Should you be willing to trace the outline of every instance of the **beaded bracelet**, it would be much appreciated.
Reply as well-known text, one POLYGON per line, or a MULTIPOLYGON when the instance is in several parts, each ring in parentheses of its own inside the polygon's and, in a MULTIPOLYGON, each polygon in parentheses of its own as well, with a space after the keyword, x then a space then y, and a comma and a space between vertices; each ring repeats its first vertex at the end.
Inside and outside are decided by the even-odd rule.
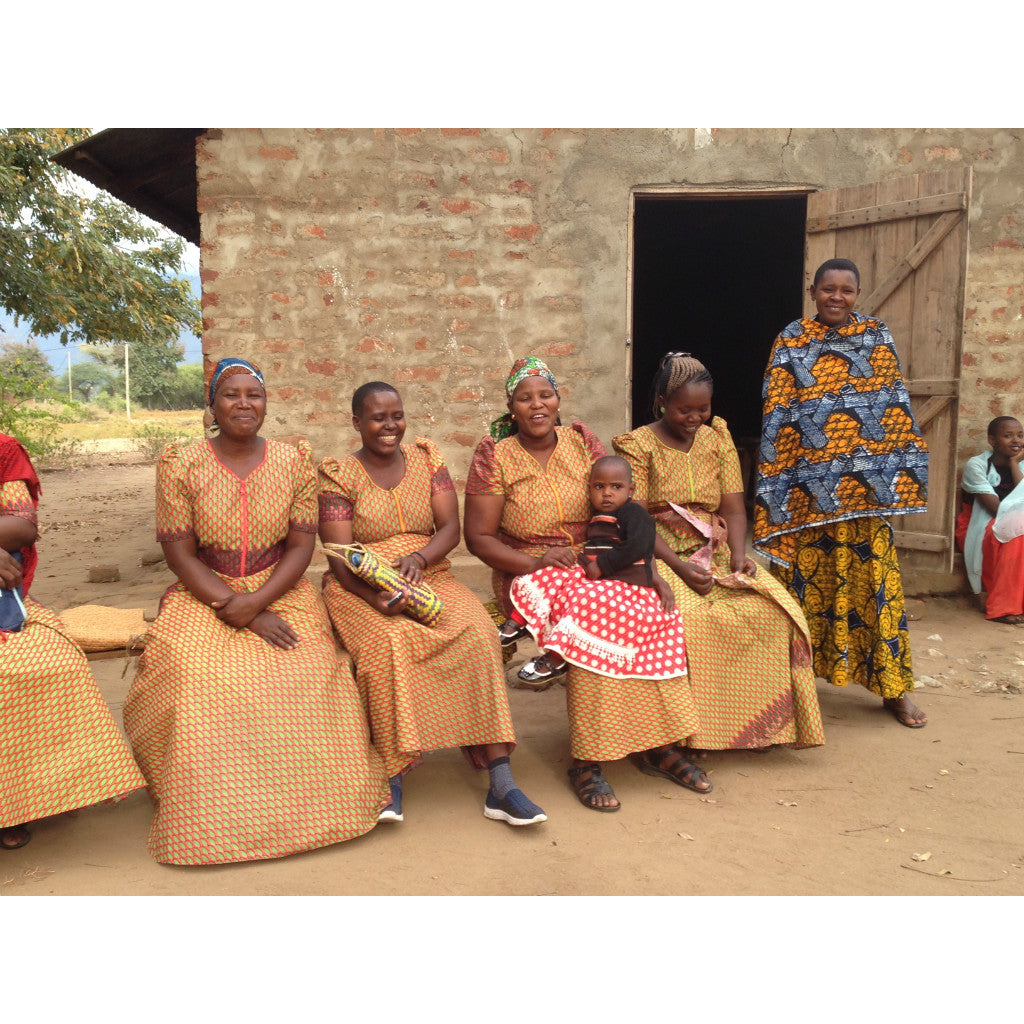
POLYGON ((422 555, 420 551, 415 551, 411 553, 412 557, 418 557, 422 564, 422 569, 425 571, 428 565, 426 558, 422 555))

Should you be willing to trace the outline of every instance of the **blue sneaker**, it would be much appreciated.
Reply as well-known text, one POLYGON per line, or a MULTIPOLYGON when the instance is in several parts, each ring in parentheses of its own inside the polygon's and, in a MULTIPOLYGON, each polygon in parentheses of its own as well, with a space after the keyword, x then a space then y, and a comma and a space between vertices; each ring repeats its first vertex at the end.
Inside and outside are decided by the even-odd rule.
POLYGON ((541 808, 529 800, 519 788, 513 788, 500 800, 489 790, 485 803, 484 816, 489 819, 504 821, 513 826, 526 826, 546 821, 547 817, 541 808))
POLYGON ((402 810, 402 775, 398 774, 389 779, 389 786, 391 794, 391 803, 379 812, 378 822, 401 822, 405 819, 402 810))

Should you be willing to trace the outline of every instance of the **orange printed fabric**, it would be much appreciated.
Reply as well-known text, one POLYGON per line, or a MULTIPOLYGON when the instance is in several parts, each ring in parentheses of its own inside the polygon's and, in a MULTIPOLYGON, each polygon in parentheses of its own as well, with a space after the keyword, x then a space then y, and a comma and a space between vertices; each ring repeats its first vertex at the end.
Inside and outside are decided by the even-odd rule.
MULTIPOLYGON (((9 827, 124 796, 146 784, 96 683, 86 658, 55 614, 25 596, 27 619, 19 632, 0 632, 0 765, 0 827, 9 827)), ((35 521, 35 501, 24 479, 0 484, 0 516, 14 515, 35 521)))
MULTIPOLYGON (((749 749, 775 744, 818 745, 825 741, 810 658, 810 640, 801 608, 780 583, 761 570, 740 589, 716 583, 708 595, 700 596, 667 566, 660 563, 659 570, 672 588, 684 627, 690 688, 698 719, 686 743, 699 749, 749 749)), ((647 425, 613 439, 613 448, 632 465, 636 501, 647 504, 654 515, 659 536, 685 561, 707 542, 694 526, 667 507, 670 501, 707 522, 718 511, 722 495, 742 491, 738 458, 725 421, 717 417, 697 431, 689 453, 663 444, 647 425)), ((731 551, 724 541, 715 548, 711 572, 718 578, 730 576, 731 551)))
MULTIPOLYGON (((391 776, 411 767, 426 750, 515 742, 497 634, 490 616, 475 595, 451 574, 448 559, 427 568, 425 580, 445 604, 440 620, 430 628, 405 615, 384 616, 341 586, 330 571, 323 577, 323 592, 333 625, 354 663, 356 681, 370 724, 372 738, 391 776)), ((401 445, 406 471, 398 485, 388 490, 375 484, 355 456, 324 459, 319 468, 319 500, 321 521, 350 520, 354 539, 388 561, 424 547, 435 531, 431 499, 437 491, 452 489, 451 478, 435 443, 418 437, 413 445, 401 445)))
MULTIPOLYGON (((369 832, 389 797, 383 765, 371 742, 354 680, 336 645, 325 608, 311 582, 304 579, 268 607, 297 633, 300 645, 291 652, 274 647, 252 631, 230 627, 179 583, 168 589, 125 705, 125 726, 156 803, 148 849, 159 862, 184 865, 226 863, 279 857, 336 843, 369 832)), ((272 576, 289 530, 316 530, 316 479, 310 451, 268 440, 265 460, 242 481, 222 465, 207 442, 168 447, 158 465, 157 518, 161 538, 193 535, 202 559, 237 593, 252 593, 272 576)))
POLYGON ((317 525, 316 478, 310 445, 303 440, 298 447, 268 439, 263 461, 242 480, 218 460, 208 440, 181 445, 173 443, 166 446, 157 466, 158 482, 156 512, 158 542, 194 537, 201 562, 221 575, 244 577, 276 564, 284 552, 285 540, 290 529, 316 534, 317 525))
POLYGON ((917 425, 891 333, 882 321, 854 313, 849 324, 833 329, 809 317, 791 323, 774 341, 763 385, 764 413, 754 523, 754 546, 772 561, 787 566, 794 560, 800 530, 871 514, 894 515, 927 511, 928 452, 917 425))
MULTIPOLYGON (((592 462, 606 454, 603 444, 585 425, 577 421, 570 427, 556 427, 556 446, 545 468, 523 448, 515 435, 496 442, 492 437, 484 437, 477 446, 467 477, 466 494, 502 494, 505 500, 498 537, 509 547, 538 557, 549 547, 568 544, 577 552, 582 549, 591 512, 587 492, 587 481, 592 462)), ((503 601, 505 613, 510 613, 509 588, 513 576, 495 572, 495 595, 503 601)))

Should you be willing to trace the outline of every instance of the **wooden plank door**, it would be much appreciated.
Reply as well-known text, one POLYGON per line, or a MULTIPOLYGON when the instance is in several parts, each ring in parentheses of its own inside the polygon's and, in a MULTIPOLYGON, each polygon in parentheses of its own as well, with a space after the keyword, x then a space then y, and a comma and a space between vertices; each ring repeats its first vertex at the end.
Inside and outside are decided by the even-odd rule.
MULTIPOLYGON (((862 290, 857 311, 883 319, 893 334, 916 417, 929 447, 929 496, 927 513, 894 519, 896 542, 902 549, 915 552, 914 563, 921 568, 945 572, 951 571, 957 482, 956 440, 967 246, 967 215, 970 202, 971 168, 960 166, 862 186, 814 193, 808 196, 805 276, 808 287, 818 266, 828 258, 851 258, 861 270, 862 290)), ((805 289, 807 316, 816 313, 805 289)))

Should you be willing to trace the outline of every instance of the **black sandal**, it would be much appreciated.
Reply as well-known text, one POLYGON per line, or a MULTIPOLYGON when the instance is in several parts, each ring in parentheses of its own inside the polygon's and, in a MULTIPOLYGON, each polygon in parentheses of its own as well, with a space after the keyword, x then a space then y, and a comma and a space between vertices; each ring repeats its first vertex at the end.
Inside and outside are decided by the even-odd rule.
POLYGON ((568 663, 564 661, 556 667, 551 664, 547 655, 543 654, 523 664, 518 673, 518 678, 528 682, 539 682, 553 679, 567 672, 568 668, 568 663))
POLYGON ((653 776, 664 778, 686 788, 703 795, 710 793, 713 787, 703 769, 693 762, 688 760, 677 747, 666 747, 631 755, 631 759, 641 772, 653 776), (695 784, 703 779, 708 782, 707 787, 703 788, 695 784), (665 767, 662 767, 667 757, 672 757, 665 767), (657 762, 652 760, 652 755, 657 755, 657 762))
POLYGON ((567 773, 574 791, 580 802, 587 808, 601 812, 614 812, 620 810, 620 803, 610 806, 596 804, 592 802, 593 797, 608 795, 615 797, 614 791, 602 773, 600 763, 590 762, 568 768, 567 773), (589 772, 587 779, 582 781, 580 777, 589 772))
POLYGON ((0 829, 0 848, 11 850, 18 849, 27 845, 31 838, 31 834, 28 828, 24 825, 18 825, 0 829))
POLYGON ((528 635, 528 630, 525 625, 521 625, 510 618, 501 624, 498 630, 500 644, 502 648, 513 646, 518 640, 523 638, 528 635))

